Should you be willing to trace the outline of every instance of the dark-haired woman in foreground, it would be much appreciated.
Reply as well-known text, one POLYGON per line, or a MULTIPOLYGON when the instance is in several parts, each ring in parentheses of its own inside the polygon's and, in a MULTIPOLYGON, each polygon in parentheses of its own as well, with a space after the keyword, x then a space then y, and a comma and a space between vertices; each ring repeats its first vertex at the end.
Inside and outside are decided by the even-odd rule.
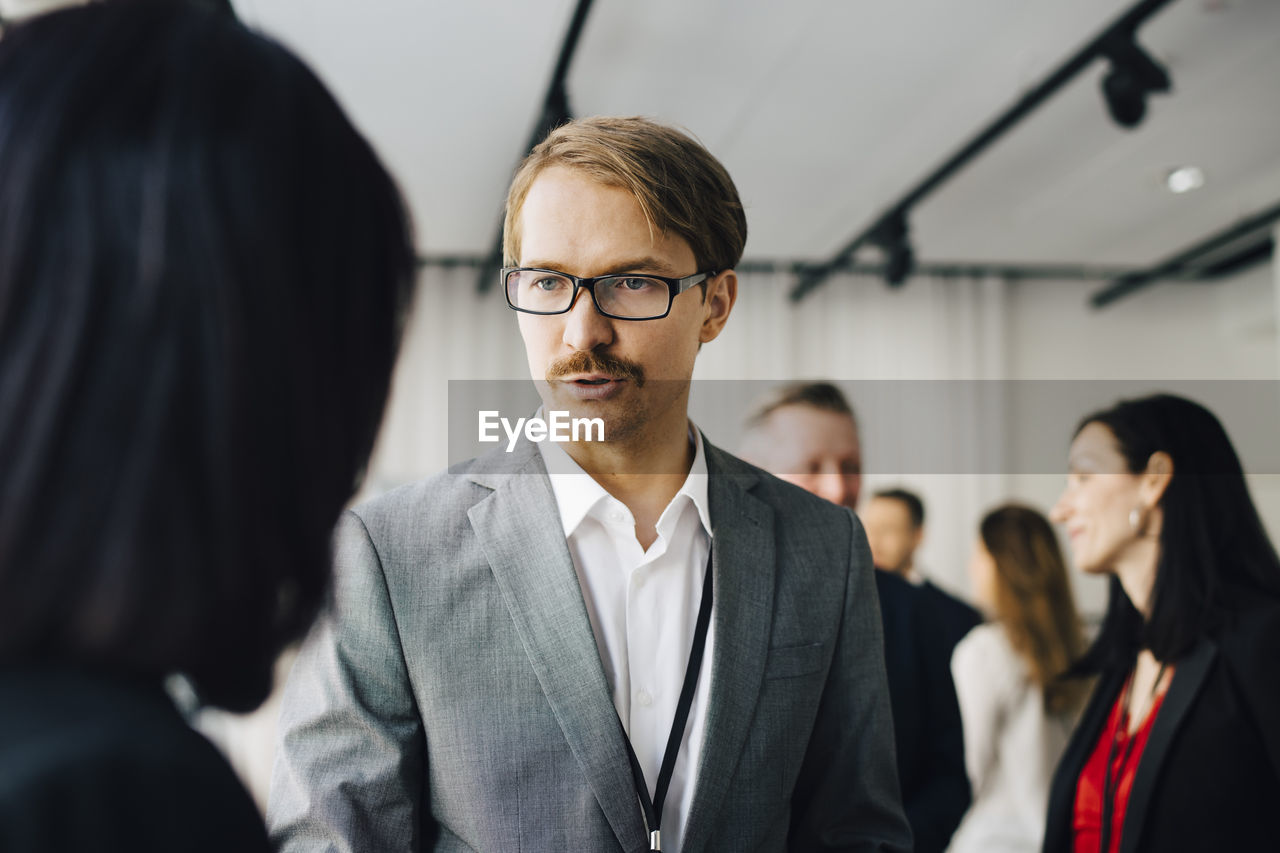
POLYGON ((1219 421, 1203 407, 1181 398, 1161 395, 1122 403, 1083 419, 1070 448, 1068 484, 1053 513, 1066 526, 1075 560, 1084 571, 1112 575, 1109 607, 1100 634, 1077 671, 1098 673, 1101 679, 1057 771, 1051 793, 1044 850, 1048 853, 1275 850, 1280 800, 1280 563, 1250 498, 1240 463, 1219 421))
POLYGON ((367 460, 381 414, 413 273, 412 242, 399 194, 370 148, 316 78, 291 53, 228 20, 180 3, 134 2, 81 6, 8 28, 0 42, 0 851, 47 851, 267 851, 267 835, 253 804, 220 754, 186 725, 162 688, 166 675, 184 673, 204 703, 233 710, 251 709, 266 697, 277 651, 306 629, 324 598, 329 576, 328 535, 367 460))

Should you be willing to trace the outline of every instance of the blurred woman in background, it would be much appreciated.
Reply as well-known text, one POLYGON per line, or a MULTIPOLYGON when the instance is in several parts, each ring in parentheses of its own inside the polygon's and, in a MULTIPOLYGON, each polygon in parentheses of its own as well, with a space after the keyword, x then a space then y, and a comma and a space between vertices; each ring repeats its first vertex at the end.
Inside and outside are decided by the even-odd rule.
POLYGON ((1008 504, 985 515, 969 566, 976 602, 990 620, 971 631, 954 650, 952 669, 962 718, 966 765, 974 798, 948 849, 954 853, 1033 853, 1041 847, 1050 780, 1084 696, 1083 682, 1060 679, 1083 650, 1083 639, 1063 557, 1049 522, 1034 509, 1008 504))
POLYGON ((221 756, 185 723, 163 688, 169 674, 184 673, 202 702, 231 710, 251 710, 267 696, 277 651, 304 632, 324 600, 329 578, 328 536, 367 461, 380 419, 414 271, 413 244, 399 193, 373 152, 313 74, 285 49, 223 17, 180 2, 121 2, 74 7, 7 28, 0 42, 0 851, 130 851, 268 851, 267 835, 254 805, 221 756))
POLYGON ((1280 563, 1249 495, 1241 464, 1220 422, 1202 406, 1179 397, 1160 395, 1124 402, 1083 419, 1070 446, 1068 483, 1053 513, 1067 528, 1074 558, 1083 571, 1111 576, 1110 600, 1100 634, 1077 669, 1101 678, 1053 780, 1044 850, 1048 853, 1077 853, 1202 850, 1250 851, 1275 849, 1280 798, 1280 563))

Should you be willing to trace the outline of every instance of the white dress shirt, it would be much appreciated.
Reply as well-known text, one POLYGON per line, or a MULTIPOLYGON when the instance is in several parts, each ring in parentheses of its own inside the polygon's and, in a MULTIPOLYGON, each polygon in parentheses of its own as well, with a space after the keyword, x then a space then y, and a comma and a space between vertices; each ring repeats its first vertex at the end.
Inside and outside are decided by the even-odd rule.
POLYGON ((973 801, 950 843, 947 853, 1038 853, 1042 847, 1051 777, 1069 738, 1075 716, 1046 714, 1042 690, 1030 679, 1025 662, 1013 648, 1003 627, 994 622, 975 627, 957 646, 952 657, 952 671, 962 719, 966 766, 972 789, 973 801))
MULTIPOLYGON (((689 428, 696 454, 685 482, 662 513, 656 525, 657 537, 646 551, 636 538, 633 513, 580 468, 559 445, 547 440, 539 444, 549 475, 570 551, 614 703, 653 794, 683 683, 693 640, 711 539, 706 461, 699 431, 689 428)), ((679 851, 691 806, 708 705, 715 633, 712 620, 683 742, 674 767, 661 821, 663 851, 679 851)))

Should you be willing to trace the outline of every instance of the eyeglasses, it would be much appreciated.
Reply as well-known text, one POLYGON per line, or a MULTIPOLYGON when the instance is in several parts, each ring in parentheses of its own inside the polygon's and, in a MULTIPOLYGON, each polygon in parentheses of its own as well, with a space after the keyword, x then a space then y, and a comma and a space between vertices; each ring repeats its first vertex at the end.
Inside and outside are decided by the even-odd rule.
POLYGON ((696 273, 682 278, 670 278, 652 275, 621 274, 582 278, 551 270, 531 268, 503 268, 502 273, 508 304, 515 310, 531 314, 548 315, 567 313, 575 303, 579 289, 589 290, 596 310, 606 317, 627 320, 644 320, 659 319, 668 316, 675 297, 694 286, 715 276, 715 272, 696 273))

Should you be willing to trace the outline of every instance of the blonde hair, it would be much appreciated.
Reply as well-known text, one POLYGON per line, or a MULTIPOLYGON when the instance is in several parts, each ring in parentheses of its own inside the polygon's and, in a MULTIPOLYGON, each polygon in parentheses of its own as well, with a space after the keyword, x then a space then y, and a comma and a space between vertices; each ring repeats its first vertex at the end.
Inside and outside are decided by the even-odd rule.
POLYGON ((745 422, 747 430, 752 430, 760 426, 777 410, 788 406, 806 406, 817 410, 847 415, 857 424, 853 409, 844 393, 835 384, 825 381, 814 382, 792 382, 773 389, 759 401, 745 422))
POLYGON ((506 205, 503 245, 504 265, 518 265, 521 241, 520 213, 533 181, 545 168, 560 165, 578 170, 603 185, 625 189, 636 199, 652 229, 681 236, 693 251, 701 272, 720 272, 735 267, 741 258, 747 234, 746 216, 736 189, 726 170, 701 144, 682 131, 642 118, 595 117, 573 121, 554 129, 522 162, 511 184, 506 205))
POLYGON ((999 507, 986 515, 980 525, 981 538, 995 565, 994 602, 995 615, 1005 629, 1013 647, 1026 663, 1032 680, 1043 689, 1046 710, 1053 714, 1075 711, 1083 702, 1088 685, 1078 680, 1066 680, 1061 678, 1084 651, 1084 639, 1065 564, 1057 539, 1049 523, 1042 514, 1028 507, 1011 504, 999 507))

